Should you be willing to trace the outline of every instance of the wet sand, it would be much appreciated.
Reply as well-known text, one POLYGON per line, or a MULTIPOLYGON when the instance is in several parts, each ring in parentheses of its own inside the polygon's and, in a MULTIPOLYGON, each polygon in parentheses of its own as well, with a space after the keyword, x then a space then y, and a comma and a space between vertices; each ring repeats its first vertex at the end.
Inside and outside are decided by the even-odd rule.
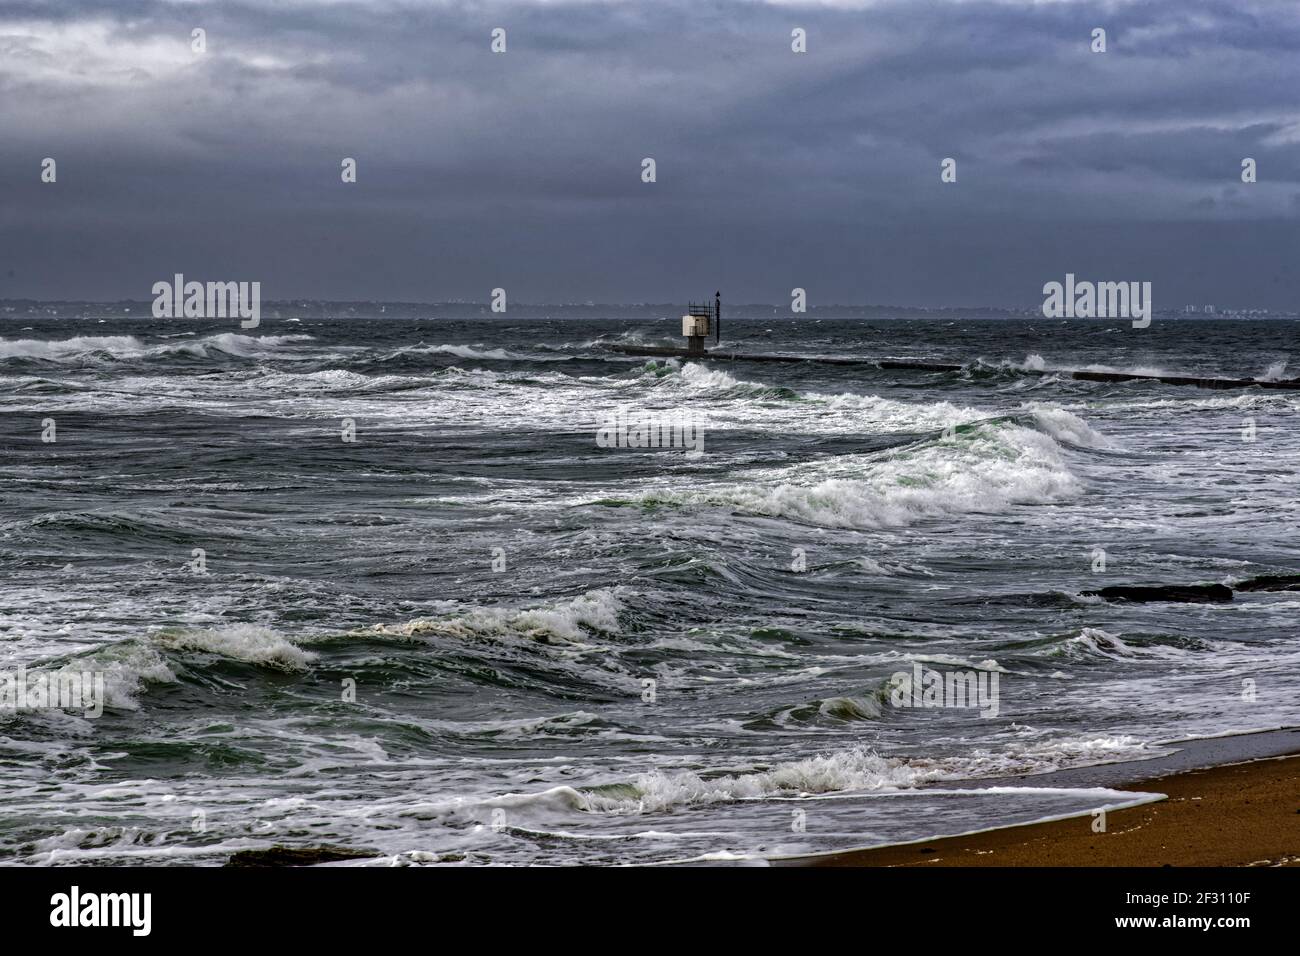
POLYGON ((1105 814, 1105 832, 1095 832, 1093 815, 927 841, 786 861, 786 865, 817 866, 1119 866, 1300 866, 1300 753, 1182 771, 1116 786, 1117 790, 1164 794, 1167 799, 1105 814))

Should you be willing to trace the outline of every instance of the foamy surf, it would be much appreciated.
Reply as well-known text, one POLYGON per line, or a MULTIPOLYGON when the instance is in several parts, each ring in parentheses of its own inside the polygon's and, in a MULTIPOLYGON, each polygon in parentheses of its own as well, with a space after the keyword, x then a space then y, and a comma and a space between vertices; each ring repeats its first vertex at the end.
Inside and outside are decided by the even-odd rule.
POLYGON ((818 476, 819 469, 802 465, 770 472, 768 480, 714 489, 646 493, 641 499, 645 503, 725 506, 760 515, 779 516, 826 527, 897 528, 936 518, 1004 511, 1020 505, 1048 504, 1075 497, 1081 485, 1066 463, 1056 442, 1045 433, 1004 422, 973 425, 946 438, 925 441, 875 457, 865 456, 837 461, 834 475, 818 476))
POLYGON ((595 633, 616 634, 620 631, 619 616, 624 607, 614 590, 601 589, 589 592, 571 599, 526 609, 476 608, 435 618, 421 618, 399 624, 380 624, 369 629, 368 633, 390 637, 435 641, 440 638, 476 639, 481 638, 519 638, 544 642, 558 641, 576 648, 587 648, 585 641, 595 633))
MULTIPOLYGON (((1131 604, 1081 596, 1106 584, 1239 580, 1296 570, 1280 545, 1295 524, 1294 396, 1068 380, 975 362, 949 374, 850 366, 615 359, 597 346, 629 330, 609 323, 477 323, 308 319, 297 325, 266 317, 262 336, 178 322, 25 319, 10 326, 0 390, 10 455, 0 457, 6 512, 0 527, 0 669, 104 670, 109 700, 102 718, 34 709, 3 717, 0 757, 14 781, 1 795, 0 859, 13 863, 223 863, 237 850, 317 841, 366 851, 349 865, 632 864, 703 858, 745 862, 1084 811, 1097 798, 1085 792, 974 792, 973 779, 1151 757, 1153 740, 1299 722, 1293 600, 1281 591, 1244 594, 1221 606, 1131 604), (656 448, 626 455, 596 444, 601 416, 623 406, 651 415, 693 410, 706 425, 705 454, 692 461, 656 448), (899 709, 882 689, 915 662, 932 671, 997 673, 1001 696, 996 717, 957 708, 899 709), (188 828, 194 806, 208 813, 202 840, 188 828), (205 549, 208 574, 194 573, 194 549, 205 549), (43 419, 57 423, 57 441, 41 441, 43 419)), ((1212 325, 1136 352, 1126 330, 972 322, 948 317, 944 323, 735 320, 731 332, 762 352, 891 355, 918 360, 1042 354, 1047 366, 1144 365, 1255 376, 1286 357, 1212 325)), ((661 339, 670 323, 639 329, 645 341, 661 339)))
POLYGON ((165 630, 152 635, 149 640, 155 646, 170 650, 206 653, 232 660, 288 671, 302 671, 308 668, 317 655, 292 643, 279 633, 261 626, 244 624, 216 628, 193 630, 165 630))
POLYGON ((85 361, 119 361, 173 357, 209 358, 215 353, 241 357, 253 357, 274 354, 284 346, 314 340, 313 336, 304 334, 251 336, 237 333, 219 333, 189 342, 150 344, 135 336, 78 336, 56 340, 19 339, 11 340, 0 338, 0 359, 28 359, 61 363, 85 361))
POLYGON ((938 777, 937 772, 908 766, 905 762, 881 757, 867 749, 859 748, 743 771, 702 773, 688 769, 651 771, 623 781, 583 787, 564 786, 531 793, 512 793, 469 801, 459 800, 441 804, 424 804, 410 811, 424 819, 464 820, 488 817, 493 809, 508 809, 524 821, 537 822, 558 815, 584 813, 621 816, 660 813, 677 808, 766 799, 781 796, 898 790, 913 787, 938 777))

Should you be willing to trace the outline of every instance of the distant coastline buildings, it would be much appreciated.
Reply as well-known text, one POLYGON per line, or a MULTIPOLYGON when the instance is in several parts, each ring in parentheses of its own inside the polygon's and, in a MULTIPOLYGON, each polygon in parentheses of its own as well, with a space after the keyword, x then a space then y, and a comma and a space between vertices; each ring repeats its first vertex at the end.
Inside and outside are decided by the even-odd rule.
MULTIPOLYGON (((1042 319, 1041 306, 994 306, 928 307, 893 305, 833 304, 810 305, 806 314, 791 316, 789 304, 749 303, 730 307, 737 321, 820 320, 917 320, 1042 319)), ((454 299, 437 302, 284 299, 262 301, 262 316, 274 319, 388 318, 430 320, 480 320, 491 317, 487 300, 454 299)), ((549 304, 511 301, 508 315, 495 316, 501 319, 582 319, 677 322, 680 306, 673 303, 602 303, 591 301, 549 304)), ((0 297, 0 321, 42 318, 149 319, 152 305, 148 300, 89 301, 83 300, 41 300, 0 297)), ((1300 309, 1222 308, 1217 305, 1194 304, 1156 309, 1154 315, 1177 319, 1300 319, 1300 309)))
POLYGON ((1271 315, 1270 309, 1225 309, 1221 311, 1216 310, 1216 306, 1212 304, 1198 306, 1189 304, 1184 306, 1183 314, 1194 314, 1217 315, 1236 317, 1262 317, 1271 315))

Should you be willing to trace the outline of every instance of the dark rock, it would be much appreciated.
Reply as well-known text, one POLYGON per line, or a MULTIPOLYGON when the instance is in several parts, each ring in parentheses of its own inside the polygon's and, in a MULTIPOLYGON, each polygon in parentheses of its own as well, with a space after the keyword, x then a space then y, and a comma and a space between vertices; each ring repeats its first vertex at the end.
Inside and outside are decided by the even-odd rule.
POLYGON ((1232 601, 1233 590, 1224 585, 1220 584, 1205 585, 1109 586, 1096 591, 1084 591, 1083 595, 1095 595, 1107 600, 1119 600, 1137 602, 1222 603, 1232 601))
POLYGON ((345 860, 372 858, 381 855, 380 851, 333 846, 305 847, 289 847, 278 845, 269 848, 244 850, 234 853, 226 863, 226 867, 289 867, 308 866, 345 860))
POLYGON ((1255 577, 1239 583, 1233 589, 1244 592, 1300 590, 1300 574, 1287 574, 1285 575, 1268 575, 1255 577))

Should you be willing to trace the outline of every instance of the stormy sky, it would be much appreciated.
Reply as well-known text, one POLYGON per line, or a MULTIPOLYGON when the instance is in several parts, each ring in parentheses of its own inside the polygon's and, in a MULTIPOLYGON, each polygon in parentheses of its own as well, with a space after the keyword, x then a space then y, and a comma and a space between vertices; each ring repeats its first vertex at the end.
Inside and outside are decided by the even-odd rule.
POLYGON ((515 301, 677 301, 724 289, 730 301, 788 302, 792 287, 806 287, 810 303, 1036 306, 1044 283, 1073 272, 1085 279, 1152 281, 1157 309, 1203 302, 1225 307, 1300 309, 1300 5, 1292 0, 1146 0, 1103 2, 988 0, 485 2, 6 0, 0 7, 0 297, 146 299, 158 279, 261 280, 265 299, 485 300, 498 285, 515 301), (1242 158, 1258 161, 1258 183, 1241 183, 1242 158), (358 160, 358 182, 341 182, 342 158, 358 160), (943 158, 957 159, 957 183, 939 181, 943 158), (40 182, 42 158, 57 160, 57 183, 40 182), (791 30, 807 30, 807 54, 791 52, 791 30), (506 29, 506 53, 490 51, 492 28, 506 29), (1107 53, 1090 51, 1095 27, 1107 29, 1107 53), (643 158, 657 161, 657 183, 641 182, 643 158), (193 28, 206 30, 207 52, 191 51, 193 28))

